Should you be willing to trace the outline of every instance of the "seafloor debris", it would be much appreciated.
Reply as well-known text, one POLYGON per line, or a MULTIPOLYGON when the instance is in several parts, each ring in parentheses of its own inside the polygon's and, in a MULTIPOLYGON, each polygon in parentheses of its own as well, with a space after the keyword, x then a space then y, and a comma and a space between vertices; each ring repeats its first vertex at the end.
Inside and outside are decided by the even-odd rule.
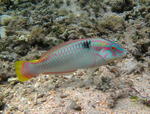
POLYGON ((80 106, 75 102, 77 101, 72 100, 70 106, 70 108, 76 110, 77 111, 81 111, 82 110, 81 106, 80 106))
POLYGON ((2 92, 0 92, 0 111, 3 104, 3 100, 4 94, 3 96, 2 92))
MULTIPOLYGON (((96 99, 98 102, 101 90, 103 94, 110 94, 106 99, 104 95, 105 101, 108 98, 108 107, 115 107, 116 102, 123 103, 117 100, 120 98, 129 97, 134 100, 149 107, 150 105, 149 90, 150 83, 149 85, 150 63, 150 39, 150 1, 148 0, 65 0, 0 0, 0 75, 0 85, 1 83, 0 92, 0 113, 37 113, 35 110, 39 111, 39 113, 43 113, 47 108, 49 113, 57 113, 61 106, 62 112, 60 113, 75 113, 79 111, 82 113, 99 113, 101 108, 101 113, 112 113, 112 111, 105 107, 105 102, 99 103, 99 102, 92 106, 92 110, 87 104, 86 106, 87 99, 91 100, 96 99), (69 40, 86 38, 89 37, 100 37, 111 40, 121 45, 127 52, 126 58, 112 63, 105 67, 101 67, 93 73, 94 82, 93 84, 85 83, 87 81, 86 70, 80 70, 73 74, 61 76, 53 76, 44 75, 44 77, 38 76, 25 83, 19 83, 15 77, 16 77, 14 66, 15 61, 20 60, 27 60, 38 59, 49 49, 61 43, 69 40), (90 95, 85 100, 83 95, 79 101, 84 103, 80 104, 75 100, 68 104, 68 98, 73 94, 61 92, 69 88, 69 92, 76 91, 73 95, 79 95, 78 92, 84 95, 90 95), (12 84, 8 83, 11 79, 15 79, 12 84), (60 92, 56 101, 55 100, 57 92, 60 92), (62 103, 58 103, 56 102, 63 99, 62 103), (138 88, 138 92, 132 87, 134 84, 134 88, 138 88), (97 97, 92 97, 97 94, 98 93, 97 97), (38 107, 47 107, 44 109, 38 107), (51 96, 48 100, 47 96, 51 96), (54 91, 50 93, 46 92, 54 91)), ((120 106, 121 110, 119 108, 113 109, 114 113, 124 113, 132 113, 133 111, 128 106, 128 112, 120 106)), ((149 113, 147 112, 142 112, 149 110, 144 107, 138 105, 134 107, 135 109, 135 113, 149 113)))

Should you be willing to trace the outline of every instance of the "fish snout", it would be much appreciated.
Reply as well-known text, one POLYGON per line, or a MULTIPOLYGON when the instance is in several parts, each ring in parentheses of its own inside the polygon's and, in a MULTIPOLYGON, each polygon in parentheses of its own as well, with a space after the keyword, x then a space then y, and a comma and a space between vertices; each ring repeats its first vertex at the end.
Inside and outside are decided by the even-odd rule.
POLYGON ((122 54, 119 56, 124 57, 128 54, 126 53, 122 54))

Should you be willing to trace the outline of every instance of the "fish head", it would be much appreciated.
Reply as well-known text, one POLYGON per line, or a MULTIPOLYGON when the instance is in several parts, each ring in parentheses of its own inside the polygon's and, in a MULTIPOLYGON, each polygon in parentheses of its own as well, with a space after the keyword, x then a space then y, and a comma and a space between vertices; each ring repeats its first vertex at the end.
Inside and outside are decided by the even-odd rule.
POLYGON ((104 46, 102 48, 99 53, 104 60, 108 63, 114 61, 123 57, 126 56, 126 51, 119 45, 113 42, 108 40, 108 43, 104 46))

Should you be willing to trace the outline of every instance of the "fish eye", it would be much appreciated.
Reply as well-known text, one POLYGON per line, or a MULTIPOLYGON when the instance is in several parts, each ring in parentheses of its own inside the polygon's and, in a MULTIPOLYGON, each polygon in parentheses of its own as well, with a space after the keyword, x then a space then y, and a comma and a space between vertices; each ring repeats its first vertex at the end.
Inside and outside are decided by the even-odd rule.
POLYGON ((115 50, 115 47, 113 46, 110 48, 113 50, 115 50))

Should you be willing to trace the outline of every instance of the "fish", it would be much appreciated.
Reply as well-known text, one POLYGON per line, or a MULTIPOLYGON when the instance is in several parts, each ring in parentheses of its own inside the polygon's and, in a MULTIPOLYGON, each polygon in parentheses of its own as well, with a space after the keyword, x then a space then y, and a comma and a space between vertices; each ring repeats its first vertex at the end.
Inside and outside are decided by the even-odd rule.
POLYGON ((16 61, 15 64, 15 71, 19 81, 23 82, 28 80, 33 77, 37 76, 39 74, 55 74, 72 73, 78 70, 79 69, 92 68, 99 67, 103 65, 107 64, 123 57, 126 56, 126 51, 119 45, 110 40, 99 38, 87 38, 83 39, 71 40, 60 44, 52 48, 44 54, 41 58, 37 60, 25 61, 16 61))

